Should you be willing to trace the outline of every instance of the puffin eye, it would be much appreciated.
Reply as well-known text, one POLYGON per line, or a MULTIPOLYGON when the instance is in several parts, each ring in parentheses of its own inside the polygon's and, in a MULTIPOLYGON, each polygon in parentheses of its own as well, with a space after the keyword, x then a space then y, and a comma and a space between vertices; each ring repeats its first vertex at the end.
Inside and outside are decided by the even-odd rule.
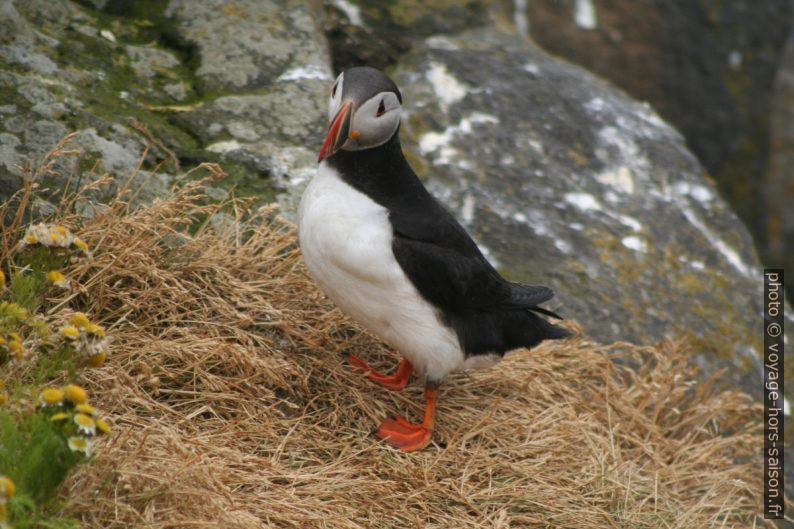
POLYGON ((336 93, 338 83, 334 83, 333 88, 332 86, 331 96, 334 97, 336 93))
POLYGON ((378 117, 382 116, 385 112, 385 104, 383 99, 382 99, 379 104, 376 115, 376 117, 378 117))

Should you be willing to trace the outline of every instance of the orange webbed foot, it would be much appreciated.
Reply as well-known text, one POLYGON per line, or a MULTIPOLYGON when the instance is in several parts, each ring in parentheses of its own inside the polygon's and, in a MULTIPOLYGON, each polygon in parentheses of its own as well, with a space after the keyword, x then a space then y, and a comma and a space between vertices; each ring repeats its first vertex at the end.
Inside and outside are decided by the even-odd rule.
POLYGON ((433 432, 421 424, 413 424, 399 416, 394 419, 388 419, 381 424, 375 435, 380 439, 385 440, 394 447, 406 452, 421 450, 427 446, 431 441, 433 432))
POLYGON ((409 361, 403 357, 396 371, 393 375, 387 375, 378 371, 356 355, 350 354, 345 356, 349 363, 355 366, 359 367, 367 372, 367 377, 379 384, 391 390, 400 391, 406 387, 409 381, 413 368, 409 361))
POLYGON ((421 450, 430 444, 434 430, 435 414, 438 389, 434 386, 427 386, 425 390, 426 407, 423 421, 420 425, 412 423, 400 416, 393 419, 388 419, 382 423, 376 432, 378 438, 384 440, 394 447, 406 452, 421 450))

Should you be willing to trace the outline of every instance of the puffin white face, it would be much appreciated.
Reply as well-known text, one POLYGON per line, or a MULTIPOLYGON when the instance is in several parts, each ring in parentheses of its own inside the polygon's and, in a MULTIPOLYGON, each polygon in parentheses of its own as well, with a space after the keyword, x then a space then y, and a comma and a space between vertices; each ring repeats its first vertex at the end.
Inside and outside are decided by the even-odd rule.
POLYGON ((351 151, 373 148, 382 145, 392 137, 400 125, 401 113, 401 104, 396 85, 384 74, 372 68, 352 68, 339 75, 331 87, 328 106, 329 131, 319 156, 319 161, 332 155, 340 149, 351 151))

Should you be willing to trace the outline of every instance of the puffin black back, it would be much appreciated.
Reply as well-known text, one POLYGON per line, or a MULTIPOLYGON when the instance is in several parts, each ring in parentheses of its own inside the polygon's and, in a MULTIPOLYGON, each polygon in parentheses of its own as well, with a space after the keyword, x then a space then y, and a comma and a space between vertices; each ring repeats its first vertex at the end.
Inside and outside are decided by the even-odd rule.
POLYGON ((437 307, 439 316, 445 324, 453 327, 467 356, 496 353, 500 355, 517 348, 534 346, 546 339, 560 339, 570 336, 570 332, 541 318, 537 313, 559 318, 555 313, 537 306, 553 297, 553 291, 547 287, 523 285, 509 282, 498 273, 482 254, 474 241, 460 224, 429 192, 410 166, 402 152, 398 129, 386 143, 378 147, 361 151, 339 151, 327 160, 336 169, 343 180, 387 209, 394 234, 392 247, 396 260, 423 298, 437 307))

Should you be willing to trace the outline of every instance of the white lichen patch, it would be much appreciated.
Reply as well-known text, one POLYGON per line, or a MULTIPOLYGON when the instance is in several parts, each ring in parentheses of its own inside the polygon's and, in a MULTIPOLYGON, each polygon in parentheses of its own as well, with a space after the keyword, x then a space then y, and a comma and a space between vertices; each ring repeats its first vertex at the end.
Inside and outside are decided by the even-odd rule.
POLYGON ((738 252, 713 232, 711 230, 685 202, 679 201, 680 208, 689 223, 697 229, 711 245, 721 253, 728 263, 745 276, 752 276, 756 273, 755 269, 746 263, 741 257, 738 252))
POLYGON ((594 30, 597 26, 597 19, 594 5, 592 0, 576 0, 574 10, 574 21, 577 26, 583 29, 594 30))
POLYGON ((462 219, 465 224, 471 224, 474 218, 475 206, 475 200, 474 195, 470 193, 466 193, 464 197, 463 204, 461 210, 461 215, 462 219))
POLYGON ((449 127, 442 132, 430 132, 423 134, 419 140, 419 148, 421 153, 425 155, 433 155, 435 164, 452 165, 465 169, 471 169, 471 164, 451 143, 455 138, 472 133, 476 125, 496 124, 500 121, 494 116, 482 113, 476 112, 464 118, 456 125, 449 127))
POLYGON ((229 140, 227 141, 222 141, 211 144, 205 148, 208 151, 221 154, 239 150, 242 148, 242 144, 241 144, 236 140, 229 140))
POLYGON ((259 139, 259 135, 257 132, 254 124, 248 121, 235 121, 227 124, 226 129, 232 136, 238 139, 251 142, 259 139))
POLYGON ((698 260, 691 260, 684 256, 680 256, 679 261, 698 271, 702 271, 705 270, 705 265, 702 261, 698 260))
POLYGON ((635 185, 634 176, 630 168, 623 165, 617 167, 608 169, 596 175, 596 179, 601 183, 625 194, 633 194, 635 190, 635 185))
POLYGON ((714 197, 714 193, 704 185, 681 181, 673 184, 672 189, 673 192, 680 196, 688 196, 702 203, 710 202, 714 197))
POLYGON ((347 0, 332 0, 333 5, 338 9, 344 13, 350 23, 353 25, 361 27, 365 27, 361 14, 360 8, 356 5, 347 0))
POLYGON ((531 63, 527 63, 522 66, 522 70, 534 76, 536 76, 540 74, 540 68, 534 63, 529 62, 531 63))
POLYGON ((545 151, 543 145, 540 141, 531 139, 529 140, 528 141, 528 146, 532 148, 534 150, 540 155, 544 155, 545 151))
POLYGON ((422 154, 433 154, 435 163, 445 165, 451 165, 453 160, 457 157, 458 151, 449 145, 452 139, 452 133, 449 128, 442 132, 429 132, 422 135, 419 141, 419 148, 422 154))
MULTIPOLYGON (((433 36, 428 38, 425 42, 426 46, 431 49, 443 50, 448 51, 455 51, 460 49, 459 44, 449 38, 445 36, 433 36)), ((409 72, 409 77, 412 77, 409 72)))
POLYGON ((625 247, 643 253, 647 253, 647 242, 643 239, 634 235, 622 237, 621 242, 625 247))
POLYGON ((450 106, 462 100, 466 95, 468 90, 465 84, 462 83, 449 72, 444 64, 435 62, 431 62, 430 66, 426 73, 426 76, 432 87, 436 97, 445 113, 450 106))
POLYGON ((331 74, 325 66, 315 65, 310 64, 308 65, 292 68, 281 74, 276 80, 278 82, 297 81, 304 80, 316 80, 329 81, 332 79, 331 74))
POLYGON ((584 107, 591 112, 598 113, 602 112, 605 108, 605 102, 603 98, 599 97, 594 97, 596 98, 591 99, 584 104, 584 107))
POLYGON ((643 225, 639 221, 634 218, 624 214, 616 214, 615 218, 624 225, 629 227, 634 231, 642 231, 643 225))
POLYGON ((592 194, 581 192, 570 192, 563 196, 564 200, 570 204, 583 211, 600 211, 603 209, 600 203, 592 194))
POLYGON ((562 253, 566 254, 570 254, 572 252, 572 248, 570 244, 566 241, 562 239, 558 238, 554 238, 553 242, 555 247, 562 253))
POLYGON ((740 69, 743 61, 742 55, 740 51, 736 50, 732 50, 728 56, 728 63, 731 68, 735 70, 740 69))
POLYGON ((606 158, 601 161, 608 162, 613 161, 609 155, 609 151, 613 149, 617 151, 617 156, 614 157, 614 163, 618 163, 621 161, 631 163, 631 170, 636 172, 639 170, 647 170, 651 165, 632 137, 628 135, 626 128, 619 128, 611 126, 607 126, 598 131, 598 139, 600 146, 608 148, 599 150, 598 153, 606 158))
POLYGON ((117 41, 116 37, 115 36, 111 31, 106 29, 102 29, 99 33, 101 37, 112 43, 116 43, 117 41))

